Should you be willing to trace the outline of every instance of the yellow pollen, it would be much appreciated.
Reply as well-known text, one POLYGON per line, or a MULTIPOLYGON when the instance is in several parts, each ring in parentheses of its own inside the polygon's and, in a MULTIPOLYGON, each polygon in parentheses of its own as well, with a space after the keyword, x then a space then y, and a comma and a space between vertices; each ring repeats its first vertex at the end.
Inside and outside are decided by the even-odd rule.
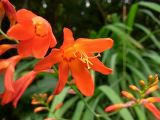
POLYGON ((48 31, 46 28, 46 26, 43 19, 39 17, 36 17, 32 19, 33 23, 35 26, 35 31, 36 35, 42 37, 46 35, 48 31))
POLYGON ((80 54, 80 56, 79 60, 86 64, 88 69, 90 69, 93 64, 89 59, 93 58, 100 57, 100 53, 99 53, 95 56, 91 57, 88 57, 86 53, 82 51, 77 51, 73 53, 75 57, 78 57, 77 54, 80 54))

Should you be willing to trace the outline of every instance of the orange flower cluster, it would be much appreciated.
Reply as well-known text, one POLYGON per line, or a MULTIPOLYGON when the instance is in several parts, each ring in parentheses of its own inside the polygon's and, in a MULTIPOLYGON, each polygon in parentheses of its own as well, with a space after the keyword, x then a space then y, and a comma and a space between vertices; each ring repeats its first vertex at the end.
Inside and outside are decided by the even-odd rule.
POLYGON ((123 108, 133 107, 133 106, 142 104, 146 108, 151 112, 152 112, 156 119, 159 120, 160 120, 160 110, 152 103, 160 102, 160 97, 148 97, 146 96, 153 92, 157 90, 158 88, 158 83, 159 81, 157 73, 154 77, 151 75, 150 74, 148 78, 148 82, 147 84, 142 80, 139 82, 141 86, 141 89, 137 87, 134 85, 130 85, 129 87, 130 89, 138 94, 138 98, 136 98, 132 93, 125 91, 123 91, 121 92, 122 96, 123 96, 130 100, 130 101, 126 103, 122 103, 111 105, 105 108, 105 111, 108 112, 113 112, 119 110, 123 108))
POLYGON ((54 48, 57 42, 57 41, 52 31, 52 29, 48 21, 26 9, 21 9, 17 11, 15 10, 13 5, 7 0, 0 0, 0 25, 2 21, 5 14, 7 15, 10 22, 10 27, 6 34, 0 28, 0 40, 5 39, 11 40, 15 42, 15 44, 0 44, 0 55, 4 54, 7 51, 11 49, 17 49, 17 55, 10 57, 6 59, 0 59, 0 73, 4 74, 4 92, 0 94, 0 104, 4 105, 12 101, 15 108, 18 101, 24 92, 27 88, 32 82, 39 72, 51 72, 51 67, 56 64, 59 64, 58 71, 58 75, 59 79, 56 87, 53 93, 55 95, 59 94, 63 89, 68 79, 69 73, 72 73, 73 81, 80 91, 83 94, 87 96, 92 96, 94 92, 94 83, 91 75, 89 69, 91 68, 94 70, 106 75, 111 73, 113 70, 105 66, 97 57, 99 57, 101 52, 110 49, 113 45, 113 40, 110 38, 103 38, 95 39, 79 38, 75 40, 73 37, 73 34, 71 30, 67 28, 63 28, 64 36, 64 42, 60 48, 54 48), (32 57, 36 59, 41 59, 35 66, 33 69, 26 74, 15 80, 14 77, 14 72, 15 74, 17 64, 23 59, 27 58, 32 57), (50 48, 53 48, 49 56, 44 57, 50 48), (94 54, 97 53, 97 55, 94 54))

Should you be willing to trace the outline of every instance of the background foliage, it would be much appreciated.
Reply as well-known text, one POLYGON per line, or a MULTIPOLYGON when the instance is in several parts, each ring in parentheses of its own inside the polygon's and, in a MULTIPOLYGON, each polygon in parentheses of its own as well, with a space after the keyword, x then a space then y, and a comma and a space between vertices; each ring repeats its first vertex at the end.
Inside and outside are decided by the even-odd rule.
MULTIPOLYGON (((109 105, 115 103, 125 102, 126 100, 120 96, 120 90, 128 90, 128 85, 133 84, 139 86, 139 80, 147 80, 147 76, 150 74, 159 74, 160 69, 160 54, 159 56, 160 48, 160 0, 154 0, 142 1, 134 0, 125 1, 113 0, 20 0, 22 1, 14 0, 10 0, 15 6, 17 10, 21 8, 26 8, 41 16, 42 16, 50 22, 57 40, 62 42, 63 35, 62 31, 64 26, 70 28, 74 31, 75 38, 84 37, 93 38, 106 37, 110 37, 114 39, 114 46, 111 50, 104 52, 101 58, 102 62, 113 69, 113 73, 111 75, 105 76, 101 74, 92 72, 95 79, 95 95, 92 97, 85 98, 94 111, 104 114, 103 120, 149 120, 154 119, 150 112, 139 106, 128 109, 124 109, 118 112, 111 114, 104 113, 104 108, 109 105)), ((0 119, 7 120, 40 120, 47 116, 51 117, 54 114, 45 112, 39 113, 33 113, 34 106, 30 104, 32 95, 35 93, 45 93, 43 92, 51 93, 53 90, 58 76, 44 73, 38 76, 32 85, 26 91, 19 103, 17 109, 12 108, 12 105, 0 106, 0 119)), ((95 119, 92 113, 91 114, 77 95, 70 95, 66 92, 70 88, 66 87, 61 94, 56 97, 51 104, 52 111, 57 103, 64 102, 64 104, 61 109, 56 112, 56 116, 76 120, 91 120, 95 119)), ((33 67, 36 61, 32 59, 28 59, 21 62, 17 67, 16 73, 17 77, 33 67)), ((3 29, 7 29, 7 21, 3 25, 3 29)), ((153 93, 157 96, 160 96, 160 91, 153 93)), ((7 52, 2 58, 8 56, 7 52)), ((4 76, 1 76, 1 83, 4 76)))

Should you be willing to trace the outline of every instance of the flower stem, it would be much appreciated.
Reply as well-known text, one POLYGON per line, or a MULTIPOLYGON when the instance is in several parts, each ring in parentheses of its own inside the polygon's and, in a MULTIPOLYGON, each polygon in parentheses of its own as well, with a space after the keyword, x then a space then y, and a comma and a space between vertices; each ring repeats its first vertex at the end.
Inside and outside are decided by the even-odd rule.
POLYGON ((78 95, 86 106, 89 111, 95 116, 97 120, 100 120, 101 115, 94 112, 87 102, 86 101, 83 96, 74 85, 70 85, 71 87, 78 95))
MULTIPOLYGON (((3 32, 1 28, 0 27, 0 32, 4 38, 5 38, 9 40, 13 40, 13 39, 8 36, 8 35, 3 32)), ((19 43, 19 41, 15 40, 14 41, 17 43, 19 43)))

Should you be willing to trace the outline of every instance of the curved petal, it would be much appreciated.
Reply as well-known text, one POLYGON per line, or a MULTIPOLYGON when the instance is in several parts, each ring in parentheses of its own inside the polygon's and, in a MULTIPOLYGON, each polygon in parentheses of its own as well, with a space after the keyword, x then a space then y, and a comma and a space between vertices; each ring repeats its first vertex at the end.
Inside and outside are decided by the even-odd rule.
POLYGON ((150 112, 154 113, 153 114, 156 118, 156 119, 160 120, 160 112, 158 108, 156 108, 156 106, 152 103, 147 103, 143 105, 146 107, 144 108, 147 108, 150 112))
POLYGON ((20 78, 16 81, 14 85, 15 89, 14 98, 13 105, 16 109, 17 103, 18 101, 26 89, 32 82, 33 81, 37 74, 38 73, 34 71, 30 71, 30 72, 20 78))
POLYGON ((32 52, 34 57, 39 58, 43 58, 47 52, 49 48, 50 43, 50 39, 49 39, 48 35, 43 37, 37 37, 39 36, 34 37, 34 39, 32 41, 32 52))
POLYGON ((12 48, 16 48, 17 46, 18 45, 10 44, 3 44, 1 45, 0 46, 0 55, 1 55, 7 51, 8 50, 12 48))
POLYGON ((24 26, 20 24, 17 24, 13 26, 7 31, 7 35, 17 40, 26 40, 31 39, 34 35, 34 30, 33 26, 24 26))
POLYGON ((73 34, 71 30, 67 28, 64 28, 63 31, 64 35, 64 39, 63 43, 61 47, 64 48, 69 45, 73 43, 74 43, 74 41, 73 34))
POLYGON ((0 62, 0 70, 6 69, 8 67, 9 63, 9 62, 3 59, 1 59, 0 62))
POLYGON ((17 14, 17 19, 18 23, 23 24, 27 24, 25 23, 29 24, 32 24, 32 18, 36 17, 38 15, 36 15, 30 11, 25 9, 21 9, 17 11, 16 16, 17 14))
POLYGON ((6 69, 4 81, 4 85, 6 90, 9 91, 14 92, 14 70, 15 72, 14 66, 10 65, 9 65, 7 69, 6 69))
POLYGON ((53 48, 57 43, 56 39, 53 33, 52 34, 52 29, 49 33, 50 44, 50 48, 53 48))
POLYGON ((58 73, 59 72, 58 74, 59 78, 58 82, 54 91, 54 95, 55 93, 56 95, 60 93, 64 87, 67 81, 69 72, 69 67, 67 63, 65 62, 61 62, 59 65, 58 73))
POLYGON ((110 38, 105 38, 93 39, 79 38, 78 40, 77 38, 75 45, 77 45, 77 47, 81 50, 82 50, 86 52, 93 53, 97 52, 96 53, 98 52, 99 53, 111 48, 113 45, 113 40, 110 38))
POLYGON ((5 90, 6 91, 2 94, 0 98, 1 98, 1 105, 3 105, 7 104, 13 100, 14 96, 14 92, 9 91, 5 90))
POLYGON ((91 58, 89 59, 90 61, 93 65, 91 65, 91 68, 98 72, 99 72, 106 75, 109 74, 113 73, 112 72, 112 69, 107 67, 97 58, 91 58))
POLYGON ((32 41, 30 40, 25 40, 27 41, 22 41, 19 43, 17 49, 18 47, 18 52, 21 56, 26 57, 33 55, 32 54, 32 41))
POLYGON ((81 62, 77 60, 72 60, 70 64, 70 67, 73 78, 76 84, 76 85, 81 92, 86 96, 92 96, 94 92, 94 84, 91 76, 89 72, 81 62))
POLYGON ((40 61, 35 65, 34 70, 38 71, 41 70, 45 70, 51 68, 52 66, 53 65, 61 61, 61 53, 59 49, 53 49, 50 54, 40 61))
POLYGON ((10 0, 1 0, 2 3, 5 10, 6 14, 9 19, 10 23, 10 26, 14 25, 16 22, 16 12, 15 7, 8 1, 10 0))

